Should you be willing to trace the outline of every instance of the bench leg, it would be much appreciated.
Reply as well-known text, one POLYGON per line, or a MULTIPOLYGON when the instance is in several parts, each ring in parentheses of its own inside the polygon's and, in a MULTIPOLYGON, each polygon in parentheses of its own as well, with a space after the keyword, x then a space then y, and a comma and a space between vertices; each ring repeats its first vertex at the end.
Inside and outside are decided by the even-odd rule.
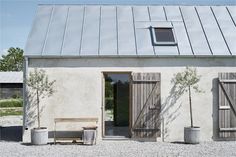
POLYGON ((96 146, 97 136, 97 130, 96 128, 95 135, 95 142, 94 140, 96 146))
POLYGON ((56 143, 56 124, 55 122, 54 129, 54 146, 56 143))

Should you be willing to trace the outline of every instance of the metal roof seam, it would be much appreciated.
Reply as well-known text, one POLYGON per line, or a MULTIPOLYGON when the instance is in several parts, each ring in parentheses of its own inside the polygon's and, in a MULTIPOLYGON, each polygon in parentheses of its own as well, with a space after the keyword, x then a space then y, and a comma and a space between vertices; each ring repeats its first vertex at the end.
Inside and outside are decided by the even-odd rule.
POLYGON ((149 21, 151 21, 151 18, 149 6, 147 6, 148 15, 149 17, 149 21))
POLYGON ((220 25, 219 24, 219 23, 213 10, 211 6, 210 9, 215 19, 220 31, 225 43, 230 54, 231 56, 232 54, 232 53, 229 47, 229 45, 228 45, 223 32, 220 25))
POLYGON ((134 32, 134 37, 135 45, 136 55, 138 55, 137 45, 136 32, 135 22, 134 15, 133 7, 131 7, 132 13, 133 24, 134 32))
POLYGON ((98 27, 99 31, 98 34, 99 32, 98 39, 99 37, 98 42, 98 55, 100 55, 100 51, 101 37, 101 15, 102 17, 101 10, 101 5, 99 9, 100 10, 99 21, 99 29, 98 27))
POLYGON ((236 28, 236 21, 234 21, 234 20, 227 6, 226 5, 226 9, 231 18, 231 19, 235 26, 236 28))
POLYGON ((168 21, 166 11, 165 7, 163 5, 163 9, 166 21, 168 21))
POLYGON ((116 33, 117 39, 116 37, 117 49, 117 55, 119 55, 119 51, 118 42, 119 35, 118 37, 118 17, 117 10, 117 6, 115 7, 116 15, 116 33))
POLYGON ((50 14, 50 18, 47 28, 47 30, 44 41, 41 53, 42 56, 43 54, 45 49, 46 43, 48 36, 48 34, 50 27, 53 15, 54 10, 54 6, 53 4, 52 9, 50 14))
MULTIPOLYGON (((152 21, 150 13, 150 6, 147 7, 149 18, 149 22, 151 22, 152 21)), ((152 43, 152 47, 154 55, 156 55, 155 49, 153 44, 152 43)), ((151 34, 150 33, 151 42, 152 40, 151 34)), ((150 29, 149 30, 150 32, 150 29)))
POLYGON ((175 32, 173 23, 171 22, 173 21, 170 22, 172 26, 172 33, 173 31, 175 42, 178 44, 176 44, 178 52, 178 55, 180 55, 180 52, 178 43, 175 32))
POLYGON ((189 43, 191 50, 193 55, 195 55, 193 49, 190 39, 187 28, 185 22, 184 17, 183 19, 183 14, 180 6, 179 5, 179 9, 181 16, 185 29, 189 43))
POLYGON ((65 39, 65 36, 67 29, 68 22, 69 14, 70 7, 69 6, 67 10, 67 14, 66 18, 64 31, 63 36, 62 42, 61 46, 60 55, 62 55, 63 48, 65 39))
POLYGON ((84 5, 83 7, 83 15, 82 26, 81 31, 80 44, 79 51, 78 55, 80 56, 81 55, 82 43, 83 36, 84 26, 85 15, 85 11, 86 7, 84 5))
POLYGON ((210 51, 213 56, 213 52, 208 39, 205 31, 200 17, 196 7, 194 7, 196 13, 201 26, 203 32, 205 37, 210 51))

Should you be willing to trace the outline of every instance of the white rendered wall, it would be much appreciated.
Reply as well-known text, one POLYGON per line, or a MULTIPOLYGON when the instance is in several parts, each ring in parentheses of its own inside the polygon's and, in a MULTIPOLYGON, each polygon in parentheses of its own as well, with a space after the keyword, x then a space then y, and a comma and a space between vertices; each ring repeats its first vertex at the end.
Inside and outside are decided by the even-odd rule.
MULTIPOLYGON (((76 59, 29 59, 29 70, 31 70, 35 67, 45 69, 50 79, 56 79, 55 88, 57 92, 51 97, 42 102, 45 106, 45 107, 42 113, 42 126, 47 126, 50 132, 54 127, 53 118, 76 117, 99 117, 98 138, 101 139, 102 105, 102 72, 114 71, 145 72, 156 72, 161 73, 161 98, 164 121, 163 133, 165 141, 183 141, 183 128, 190 125, 188 97, 187 94, 183 96, 175 102, 171 93, 172 86, 171 81, 174 74, 184 70, 186 65, 196 67, 198 72, 202 77, 199 85, 206 93, 194 94, 192 99, 193 105, 193 116, 194 126, 201 126, 201 141, 207 141, 212 140, 213 136, 216 137, 217 119, 218 92, 217 79, 219 72, 236 72, 236 58, 160 58, 138 58, 134 59, 130 58, 118 58, 114 59, 110 58, 89 59, 81 58, 76 59)), ((23 141, 26 142, 30 140, 30 129, 34 126, 30 123, 29 116, 26 116, 27 126, 28 130, 25 131, 23 137, 23 141)), ((75 128, 73 125, 66 125, 60 129, 69 130, 75 128)))

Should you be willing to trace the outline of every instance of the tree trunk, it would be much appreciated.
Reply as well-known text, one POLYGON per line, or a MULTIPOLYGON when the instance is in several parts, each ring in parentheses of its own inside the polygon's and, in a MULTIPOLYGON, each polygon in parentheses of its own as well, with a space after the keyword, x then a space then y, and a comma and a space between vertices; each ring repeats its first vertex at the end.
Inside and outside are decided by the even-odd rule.
POLYGON ((190 115, 191 123, 191 127, 193 127, 193 122, 192 109, 191 95, 191 87, 189 85, 189 97, 190 111, 190 115))
POLYGON ((40 128, 40 112, 39 101, 39 97, 38 90, 36 94, 37 98, 37 111, 38 115, 37 113, 38 124, 38 128, 40 128))

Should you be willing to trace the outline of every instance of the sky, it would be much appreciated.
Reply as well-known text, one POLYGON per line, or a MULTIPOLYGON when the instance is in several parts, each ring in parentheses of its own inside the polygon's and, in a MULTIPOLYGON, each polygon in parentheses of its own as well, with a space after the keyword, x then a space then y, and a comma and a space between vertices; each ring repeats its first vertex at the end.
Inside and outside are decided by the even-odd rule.
POLYGON ((37 8, 37 4, 146 4, 173 5, 236 5, 236 0, 0 0, 0 57, 2 54, 6 54, 8 48, 13 47, 19 47, 24 49, 28 35, 30 31, 37 8))

